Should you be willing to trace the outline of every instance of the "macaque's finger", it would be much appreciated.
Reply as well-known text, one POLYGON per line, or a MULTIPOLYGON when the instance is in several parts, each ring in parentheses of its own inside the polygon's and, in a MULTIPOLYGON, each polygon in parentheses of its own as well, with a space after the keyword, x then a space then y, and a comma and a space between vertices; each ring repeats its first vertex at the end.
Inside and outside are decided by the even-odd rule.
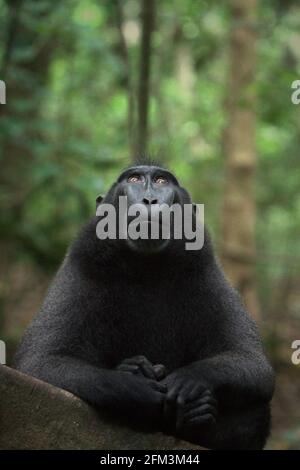
POLYGON ((209 424, 211 425, 216 423, 216 419, 215 418, 211 413, 206 413, 208 414, 197 416, 195 417, 190 419, 187 423, 187 424, 192 426, 196 425, 205 424, 209 424))
POLYGON ((141 355, 136 355, 138 356, 132 356, 134 357, 127 358, 122 361, 122 363, 135 364, 140 365, 144 363, 147 363, 152 366, 152 364, 146 357, 141 355))
POLYGON ((187 396, 186 398, 186 402, 193 401, 203 396, 211 396, 211 392, 207 389, 206 389, 204 385, 200 383, 196 383, 193 387, 190 392, 187 396))
POLYGON ((216 409, 212 408, 209 404, 205 404, 195 408, 184 413, 183 422, 187 422, 194 418, 207 415, 207 414, 211 414, 212 416, 216 417, 217 413, 216 409))
POLYGON ((168 391, 164 404, 164 413, 165 421, 169 424, 173 421, 177 411, 177 404, 176 402, 178 393, 180 389, 180 385, 175 385, 170 389, 168 391))
POLYGON ((180 430, 181 427, 183 422, 183 419, 185 415, 185 407, 184 409, 185 401, 183 396, 180 392, 177 397, 176 405, 177 403, 176 412, 176 430, 180 430))
POLYGON ((138 366, 134 365, 124 364, 120 364, 117 368, 117 370, 124 372, 129 372, 134 374, 138 374, 140 369, 139 368, 138 366))
POLYGON ((144 376, 150 379, 155 380, 156 380, 156 376, 154 368, 152 365, 147 365, 149 364, 145 363, 139 366, 144 376))
POLYGON ((217 407, 217 401, 210 395, 211 396, 206 396, 202 395, 201 397, 196 400, 188 402, 185 405, 185 412, 187 412, 194 409, 199 407, 200 406, 208 404, 209 405, 215 408, 217 407))
POLYGON ((167 372, 165 366, 162 364, 157 364, 153 366, 154 372, 157 380, 161 380, 165 378, 167 374, 167 372))
POLYGON ((156 381, 157 380, 149 380, 149 383, 152 388, 157 391, 161 392, 165 394, 167 393, 167 387, 166 385, 156 381))
POLYGON ((134 356, 134 357, 126 359, 121 363, 124 364, 138 367, 143 375, 147 378, 155 380, 156 378, 154 367, 150 361, 144 356, 134 356))

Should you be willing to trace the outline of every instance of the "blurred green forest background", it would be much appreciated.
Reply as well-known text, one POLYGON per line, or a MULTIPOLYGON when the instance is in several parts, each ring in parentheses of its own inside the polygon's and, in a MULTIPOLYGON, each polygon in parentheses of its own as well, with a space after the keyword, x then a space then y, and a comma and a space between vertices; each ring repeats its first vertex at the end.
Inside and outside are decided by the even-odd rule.
POLYGON ((250 311, 256 318, 263 334, 267 351, 277 373, 277 388, 273 406, 273 433, 267 448, 280 449, 300 449, 300 368, 291 363, 291 343, 300 337, 300 164, 300 107, 291 103, 292 82, 300 78, 300 3, 296 0, 209 0, 64 0, 0 0, 0 79, 6 82, 6 104, 0 104, 0 338, 8 343, 8 363, 24 329, 36 312, 54 272, 63 258, 66 248, 82 223, 95 211, 95 196, 105 192, 121 169, 135 161, 138 155, 145 153, 172 169, 192 194, 195 202, 205 203, 205 217, 211 229, 216 247, 231 280, 241 292, 250 311))

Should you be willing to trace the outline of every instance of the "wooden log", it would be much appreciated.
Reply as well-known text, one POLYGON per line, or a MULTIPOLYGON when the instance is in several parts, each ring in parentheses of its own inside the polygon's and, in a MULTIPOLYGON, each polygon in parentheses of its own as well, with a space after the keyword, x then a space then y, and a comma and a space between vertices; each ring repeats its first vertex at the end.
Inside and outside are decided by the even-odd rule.
POLYGON ((101 415, 97 411, 81 400, 70 393, 5 366, 0 366, 0 449, 82 449, 115 450, 162 450, 201 449, 194 445, 160 433, 143 432, 129 428, 123 424, 117 423, 101 415))

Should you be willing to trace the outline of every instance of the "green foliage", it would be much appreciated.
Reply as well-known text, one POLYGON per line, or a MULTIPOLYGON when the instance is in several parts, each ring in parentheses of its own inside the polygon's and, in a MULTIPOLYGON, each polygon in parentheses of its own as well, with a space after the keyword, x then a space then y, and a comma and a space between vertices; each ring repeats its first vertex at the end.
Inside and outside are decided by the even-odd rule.
MULTIPOLYGON (((14 232, 17 239, 27 241, 25 253, 52 267, 59 261, 69 241, 79 226, 93 210, 96 195, 106 190, 119 170, 131 161, 127 129, 128 91, 124 77, 126 73, 116 20, 116 2, 91 0, 58 2, 26 0, 21 12, 22 34, 14 40, 9 73, 18 87, 29 92, 10 97, 12 112, 0 119, 2 138, 19 143, 30 156, 26 165, 20 168, 16 165, 15 176, 23 179, 24 195, 17 225, 12 217, 8 224, 7 211, 16 194, 6 186, 0 192, 1 201, 5 208, 2 219, 2 233, 14 232), (39 69, 30 66, 48 41, 51 47, 48 72, 45 76, 39 69)), ((206 216, 218 238, 223 185, 222 133, 226 122, 224 103, 227 94, 228 42, 230 27, 228 3, 213 1, 173 1, 164 0, 157 5, 157 17, 154 44, 150 123, 150 147, 152 155, 171 167, 191 190, 196 201, 207 203, 206 216)), ((270 0, 261 4, 257 25, 259 38, 257 82, 253 91, 258 96, 257 119, 258 178, 257 183, 258 215, 257 235, 260 257, 257 269, 261 286, 268 286, 283 273, 287 262, 291 263, 292 269, 298 269, 300 255, 297 237, 300 223, 298 152, 300 136, 299 127, 299 109, 290 103, 291 83, 300 74, 299 37, 300 9, 296 2, 283 3, 270 0), (290 262, 289 250, 297 255, 290 262)), ((139 34, 139 3, 131 0, 122 3, 124 16, 123 31, 127 41, 131 83, 135 92, 138 68, 139 34)), ((9 20, 8 2, 0 0, 0 59, 4 62, 9 20)))
MULTIPOLYGON (((22 0, 0 0, 0 80, 5 79, 8 91, 6 106, 0 105, 0 237, 5 246, 10 248, 8 263, 13 265, 12 261, 29 261, 44 271, 53 272, 63 257, 67 246, 83 222, 95 211, 95 197, 105 192, 122 168, 133 160, 129 127, 129 104, 132 98, 132 115, 136 119, 136 96, 139 67, 140 21, 140 2, 133 0, 22 0), (118 4, 123 8, 122 32, 129 48, 124 52, 118 22, 118 4)), ((153 39, 150 112, 150 156, 170 167, 190 190, 195 202, 205 203, 205 217, 211 227, 218 248, 223 189, 225 180, 223 165, 223 132, 227 119, 225 102, 228 97, 228 58, 231 21, 228 2, 213 0, 163 0, 157 3, 156 28, 153 39)), ((257 279, 265 320, 270 320, 265 342, 274 359, 280 363, 281 334, 272 315, 285 306, 279 286, 287 281, 299 286, 300 272, 300 194, 299 190, 300 106, 291 104, 291 83, 300 77, 300 0, 267 0, 259 3, 258 21, 253 25, 258 34, 258 58, 255 84, 249 91, 250 96, 256 96, 257 136, 257 279)), ((299 443, 299 426, 279 438, 276 446, 296 448, 299 443)), ((7 285, 0 279, 0 331, 2 326, 7 285)), ((291 318, 299 321, 299 295, 294 295, 290 306, 291 318)))

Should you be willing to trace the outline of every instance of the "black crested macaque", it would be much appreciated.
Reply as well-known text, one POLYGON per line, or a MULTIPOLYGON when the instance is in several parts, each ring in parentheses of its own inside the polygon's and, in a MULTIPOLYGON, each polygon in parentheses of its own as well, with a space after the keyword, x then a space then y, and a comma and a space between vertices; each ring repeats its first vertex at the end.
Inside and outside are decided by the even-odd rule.
MULTIPOLYGON (((17 352, 15 363, 17 369, 75 394, 93 406, 118 418, 150 430, 160 430, 212 449, 262 449, 269 434, 270 426, 270 403, 274 388, 274 374, 264 354, 260 337, 255 323, 245 310, 238 295, 226 279, 215 257, 207 230, 202 250, 185 250, 185 241, 171 236, 169 240, 99 239, 95 233, 100 217, 95 215, 87 224, 72 244, 50 288, 40 312, 29 327, 17 352)), ((190 195, 180 185, 173 174, 161 167, 140 165, 123 172, 99 204, 110 203, 117 207, 119 196, 127 196, 128 205, 141 202, 149 211, 152 205, 191 204, 190 195)))

